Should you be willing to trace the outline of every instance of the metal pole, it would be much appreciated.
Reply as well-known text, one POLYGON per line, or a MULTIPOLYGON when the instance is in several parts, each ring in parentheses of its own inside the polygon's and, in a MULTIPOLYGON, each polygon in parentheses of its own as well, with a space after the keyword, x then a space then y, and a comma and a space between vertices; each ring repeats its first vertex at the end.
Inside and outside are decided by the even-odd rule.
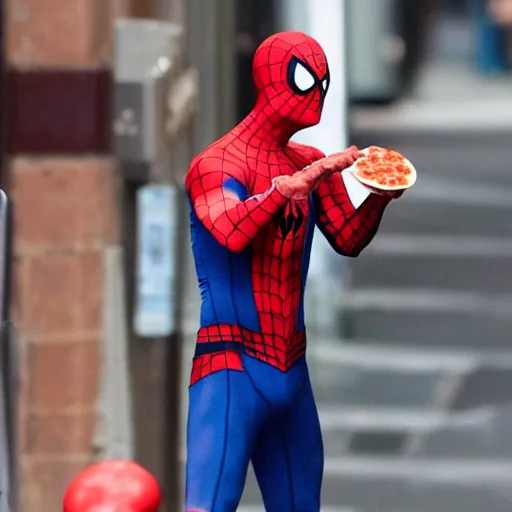
POLYGON ((12 422, 14 415, 15 391, 13 387, 12 371, 14 362, 12 356, 12 335, 10 325, 8 321, 9 315, 10 281, 9 277, 10 243, 10 221, 7 197, 1 189, 0 192, 0 319, 0 439, 0 512, 12 512, 12 501, 14 497, 12 488, 14 455, 14 443, 12 422))
POLYGON ((16 425, 15 420, 16 416, 17 396, 16 382, 17 378, 17 357, 14 330, 9 320, 10 310, 11 286, 12 223, 12 213, 13 205, 8 200, 4 190, 8 190, 9 180, 6 153, 7 149, 8 121, 7 117, 8 103, 8 82, 6 48, 6 0, 0 0, 0 186, 3 190, 0 190, 0 310, 1 317, 0 336, 0 356, 1 360, 0 375, 3 388, 2 421, 2 436, 0 448, 1 455, 0 468, 2 475, 0 503, 0 512, 12 512, 17 510, 16 473, 16 425))
POLYGON ((5 267, 7 247, 6 248, 7 216, 7 198, 4 192, 0 190, 0 301, 1 322, 0 351, 0 431, 0 512, 8 512, 8 505, 5 501, 5 496, 10 492, 8 422, 8 394, 6 372, 8 366, 6 346, 7 342, 5 316, 5 267))

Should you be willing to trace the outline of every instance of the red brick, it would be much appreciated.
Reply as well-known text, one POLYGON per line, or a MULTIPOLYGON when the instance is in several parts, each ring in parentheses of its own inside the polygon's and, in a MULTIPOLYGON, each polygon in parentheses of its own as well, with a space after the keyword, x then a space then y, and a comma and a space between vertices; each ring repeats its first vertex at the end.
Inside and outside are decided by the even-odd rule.
POLYGON ((80 320, 80 288, 79 261, 77 255, 73 253, 49 254, 30 258, 28 276, 29 284, 21 292, 28 295, 21 300, 25 305, 25 330, 32 337, 48 333, 62 333, 71 332, 78 329, 80 320))
POLYGON ((20 296, 19 301, 22 306, 25 332, 33 339, 42 336, 54 334, 68 334, 77 331, 96 331, 102 328, 103 280, 103 253, 99 251, 88 252, 50 252, 30 257, 28 264, 29 269, 26 275, 27 283, 19 290, 20 296))
POLYGON ((76 441, 78 437, 79 419, 74 415, 62 413, 54 413, 50 415, 42 415, 34 413, 27 418, 28 428, 27 452, 30 454, 63 454, 76 452, 76 441))
POLYGON ((26 317, 26 310, 27 304, 25 299, 28 297, 29 275, 29 267, 27 259, 18 257, 13 258, 12 275, 13 282, 12 285, 12 300, 11 304, 12 314, 11 312, 12 317, 16 322, 17 328, 23 330, 24 328, 24 321, 26 317))
POLYGON ((74 344, 32 344, 30 348, 31 396, 30 404, 32 408, 42 408, 53 411, 57 411, 77 405, 77 397, 80 384, 78 378, 80 350, 79 346, 74 344))
POLYGON ((8 0, 7 7, 7 51, 10 61, 14 64, 20 66, 77 66, 96 65, 105 60, 102 41, 105 35, 102 24, 109 19, 108 8, 109 1, 105 0, 8 0))
POLYGON ((32 461, 23 468, 20 486, 21 508, 22 512, 57 512, 62 510, 62 501, 66 488, 74 477, 83 469, 87 466, 89 461, 87 457, 83 457, 79 460, 63 460, 62 458, 50 457, 44 460, 32 461))
POLYGON ((98 343, 91 341, 85 341, 81 343, 39 343, 31 344, 29 361, 31 377, 30 388, 30 407, 31 413, 39 410, 58 412, 68 408, 74 408, 93 407, 98 397, 99 361, 98 343))
POLYGON ((93 443, 96 431, 98 417, 95 412, 91 411, 92 412, 85 413, 77 417, 79 422, 79 426, 76 439, 75 440, 75 449, 77 453, 92 453, 93 443))
POLYGON ((77 402, 86 408, 91 409, 95 407, 98 401, 99 395, 99 388, 101 373, 100 374, 102 364, 100 350, 100 344, 95 341, 80 343, 79 370, 79 374, 81 377, 77 395, 77 402))
POLYGON ((33 250, 39 247, 65 248, 110 242, 114 231, 114 218, 116 195, 113 162, 109 159, 53 159, 49 158, 35 159, 22 159, 13 161, 12 178, 12 193, 16 206, 15 218, 16 236, 16 251, 33 250))
POLYGON ((79 292, 80 322, 79 327, 84 330, 97 331, 102 329, 103 316, 104 270, 103 253, 98 251, 79 254, 79 292))
POLYGON ((31 413, 27 419, 27 434, 26 453, 30 455, 39 455, 43 454, 50 455, 82 454, 89 453, 94 432, 96 416, 92 411, 85 413, 61 413, 43 414, 31 413))

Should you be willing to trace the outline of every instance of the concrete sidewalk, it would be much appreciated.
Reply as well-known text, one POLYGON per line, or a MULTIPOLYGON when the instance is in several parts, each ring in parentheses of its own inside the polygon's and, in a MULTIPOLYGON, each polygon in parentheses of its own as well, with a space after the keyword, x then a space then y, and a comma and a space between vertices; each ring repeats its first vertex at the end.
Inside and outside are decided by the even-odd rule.
POLYGON ((352 109, 350 123, 352 128, 356 133, 381 130, 386 133, 401 132, 408 130, 437 133, 442 132, 495 132, 512 131, 512 74, 502 75, 494 77, 483 77, 475 73, 473 69, 451 63, 424 66, 417 80, 417 86, 412 96, 401 100, 388 107, 358 107, 352 109))

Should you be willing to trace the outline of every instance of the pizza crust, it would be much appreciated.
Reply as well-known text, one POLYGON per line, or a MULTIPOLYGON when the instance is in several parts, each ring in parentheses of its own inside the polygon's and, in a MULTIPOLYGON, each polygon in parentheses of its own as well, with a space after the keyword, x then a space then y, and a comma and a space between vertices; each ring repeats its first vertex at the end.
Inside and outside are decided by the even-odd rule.
MULTIPOLYGON (((348 169, 360 183, 378 190, 389 191, 398 191, 407 189, 411 187, 415 184, 417 177, 417 172, 411 162, 398 152, 374 146, 361 150, 366 155, 359 159, 348 169), (382 165, 390 168, 390 173, 392 173, 394 168, 401 166, 405 166, 410 171, 408 175, 399 174, 399 178, 406 178, 406 183, 393 185, 394 184, 384 184, 372 179, 361 176, 361 163, 367 165, 371 168, 373 163, 376 167, 382 165), (373 157, 376 162, 370 162, 369 159, 373 157)), ((381 171, 386 174, 385 170, 381 171)))

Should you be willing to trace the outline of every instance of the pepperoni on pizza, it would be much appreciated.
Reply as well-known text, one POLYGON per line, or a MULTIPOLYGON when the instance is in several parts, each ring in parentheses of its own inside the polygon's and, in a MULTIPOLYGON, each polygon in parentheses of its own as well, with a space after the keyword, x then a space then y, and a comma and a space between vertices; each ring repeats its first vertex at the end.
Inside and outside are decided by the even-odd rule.
POLYGON ((416 182, 417 174, 413 164, 397 151, 376 146, 371 146, 361 151, 365 155, 357 160, 351 168, 351 171, 356 179, 362 183, 373 188, 388 191, 395 191, 404 190, 411 187, 416 182))

